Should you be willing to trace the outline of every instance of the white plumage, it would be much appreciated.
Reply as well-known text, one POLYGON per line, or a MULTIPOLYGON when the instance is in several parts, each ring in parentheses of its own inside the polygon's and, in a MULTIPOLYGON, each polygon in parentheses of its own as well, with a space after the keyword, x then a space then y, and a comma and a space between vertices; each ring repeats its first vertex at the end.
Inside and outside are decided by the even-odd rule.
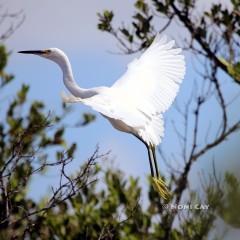
POLYGON ((150 47, 144 52, 140 58, 132 61, 128 66, 126 73, 120 79, 115 82, 111 88, 105 90, 100 94, 88 99, 84 99, 83 102, 101 113, 108 118, 113 125, 119 130, 136 134, 148 144, 157 145, 159 144, 164 133, 163 120, 162 114, 168 109, 173 102, 185 73, 185 62, 180 48, 174 48, 174 41, 168 41, 166 36, 161 38, 158 34, 150 47), (115 120, 120 120, 128 126, 118 126, 115 120))
POLYGON ((185 74, 185 61, 180 48, 174 48, 175 43, 172 39, 170 42, 166 36, 161 37, 158 33, 150 47, 138 58, 132 61, 128 66, 127 70, 123 76, 114 83, 112 87, 100 87, 88 89, 80 88, 74 80, 70 63, 64 52, 56 48, 52 48, 45 50, 40 50, 22 51, 19 53, 31 54, 35 54, 56 62, 63 71, 63 80, 65 85, 72 94, 64 97, 65 102, 80 102, 89 106, 100 113, 109 120, 116 129, 133 134, 147 146, 149 157, 152 176, 158 189, 162 195, 167 193, 164 185, 163 187, 161 180, 156 180, 159 176, 155 154, 154 147, 160 143, 164 133, 163 114, 171 105, 175 98, 185 74), (152 166, 153 162, 155 166, 156 178, 152 166))

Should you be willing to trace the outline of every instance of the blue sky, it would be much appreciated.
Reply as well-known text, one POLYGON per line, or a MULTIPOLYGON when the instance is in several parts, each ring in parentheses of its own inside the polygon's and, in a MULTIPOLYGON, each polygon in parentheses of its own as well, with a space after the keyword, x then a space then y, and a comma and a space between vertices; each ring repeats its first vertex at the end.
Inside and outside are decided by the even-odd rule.
MULTIPOLYGON (((76 80, 84 88, 103 85, 109 86, 125 72, 127 63, 132 60, 135 56, 122 56, 108 53, 111 51, 118 51, 117 44, 111 36, 96 30, 97 20, 96 12, 100 12, 104 9, 112 9, 117 13, 116 24, 129 19, 133 12, 133 1, 119 1, 95 0, 83 2, 71 0, 67 2, 62 0, 43 1, 21 0, 17 1, 9 0, 4 5, 11 11, 23 10, 26 16, 25 22, 7 42, 8 48, 13 51, 9 63, 8 70, 16 75, 16 81, 7 89, 9 98, 13 92, 20 87, 22 83, 28 83, 31 87, 28 102, 37 99, 44 101, 47 105, 49 110, 58 112, 60 110, 61 100, 60 94, 65 88, 62 82, 60 69, 53 63, 35 56, 25 56, 15 53, 20 50, 35 49, 42 49, 52 47, 62 48, 70 58, 76 80)), ((77 141, 79 149, 77 160, 72 167, 75 168, 91 155, 97 143, 102 151, 106 151, 110 149, 115 160, 114 164, 129 174, 140 177, 141 186, 146 186, 147 179, 146 177, 149 172, 147 154, 143 145, 131 136, 114 130, 107 121, 97 114, 97 120, 92 124, 83 128, 69 129, 66 136, 69 142, 77 141)), ((199 186, 198 174, 201 170, 206 173, 211 172, 212 160, 214 155, 218 172, 228 169, 239 169, 236 147, 239 142, 239 136, 235 134, 230 140, 223 144, 196 163, 191 174, 191 183, 194 188, 199 186)), ((161 146, 169 155, 174 154, 177 158, 179 154, 178 142, 171 123, 174 119, 180 127, 182 122, 173 106, 165 115, 166 123, 165 137, 161 146)), ((187 66, 187 74, 176 101, 181 104, 185 102, 190 93, 193 80, 196 76, 192 63, 192 56, 186 54, 187 66)), ((46 177, 33 180, 31 196, 37 199, 46 193, 48 184, 53 184, 56 179, 56 173, 51 173, 46 177)), ((218 121, 219 112, 215 110, 217 104, 213 102, 204 111, 209 114, 204 114, 201 127, 205 130, 210 120, 214 124, 218 121)), ((238 91, 234 85, 222 73, 221 77, 226 78, 225 85, 228 100, 232 98, 238 91)), ((92 112, 89 108, 79 105, 75 105, 76 112, 66 120, 71 124, 85 111, 92 112)), ((183 32, 181 28, 174 26, 168 30, 168 34, 175 39, 183 38, 183 32)), ((231 106, 232 118, 236 120, 239 116, 236 105, 231 106)), ((159 156, 160 166, 164 166, 159 156)), ((203 7, 207 4, 204 0, 203 7)), ((196 67, 201 69, 200 64, 196 67)), ((166 171, 165 166, 162 171, 166 171)))

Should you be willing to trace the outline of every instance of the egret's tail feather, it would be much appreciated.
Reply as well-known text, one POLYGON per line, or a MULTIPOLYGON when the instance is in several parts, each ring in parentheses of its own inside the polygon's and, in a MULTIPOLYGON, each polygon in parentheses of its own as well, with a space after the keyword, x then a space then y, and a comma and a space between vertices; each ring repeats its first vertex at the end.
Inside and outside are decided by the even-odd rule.
POLYGON ((159 177, 160 178, 152 177, 153 185, 154 189, 158 192, 163 199, 168 200, 170 198, 171 194, 168 189, 165 182, 159 177))

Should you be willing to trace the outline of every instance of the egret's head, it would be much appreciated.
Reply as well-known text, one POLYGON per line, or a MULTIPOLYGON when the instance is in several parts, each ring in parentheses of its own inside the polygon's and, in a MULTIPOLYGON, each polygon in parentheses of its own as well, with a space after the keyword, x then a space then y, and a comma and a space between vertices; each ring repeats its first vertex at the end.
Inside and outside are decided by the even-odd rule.
POLYGON ((20 51, 17 53, 28 54, 32 54, 37 55, 42 57, 53 61, 57 63, 61 63, 62 60, 66 58, 66 57, 65 53, 61 50, 57 48, 48 48, 50 49, 40 50, 32 50, 20 51))

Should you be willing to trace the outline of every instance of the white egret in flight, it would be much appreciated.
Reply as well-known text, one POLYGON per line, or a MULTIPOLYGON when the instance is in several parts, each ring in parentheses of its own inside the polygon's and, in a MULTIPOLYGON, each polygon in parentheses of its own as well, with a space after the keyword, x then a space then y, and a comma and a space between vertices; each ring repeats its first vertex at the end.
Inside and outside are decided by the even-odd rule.
POLYGON ((129 64, 126 73, 110 87, 99 87, 87 89, 81 88, 74 79, 72 69, 68 58, 62 50, 55 48, 43 50, 20 51, 19 53, 28 54, 34 54, 56 62, 62 70, 63 74, 63 82, 71 94, 63 97, 65 102, 79 102, 89 106, 100 113, 109 120, 113 127, 118 130, 132 134, 140 140, 147 148, 151 173, 154 186, 163 198, 167 198, 169 193, 165 184, 161 179, 159 174, 155 152, 155 147, 160 143, 164 133, 163 113, 168 109, 173 102, 185 74, 185 61, 180 48, 174 48, 175 44, 174 40, 170 40, 165 36, 162 37, 158 34, 150 46, 138 59, 135 59, 129 64))

